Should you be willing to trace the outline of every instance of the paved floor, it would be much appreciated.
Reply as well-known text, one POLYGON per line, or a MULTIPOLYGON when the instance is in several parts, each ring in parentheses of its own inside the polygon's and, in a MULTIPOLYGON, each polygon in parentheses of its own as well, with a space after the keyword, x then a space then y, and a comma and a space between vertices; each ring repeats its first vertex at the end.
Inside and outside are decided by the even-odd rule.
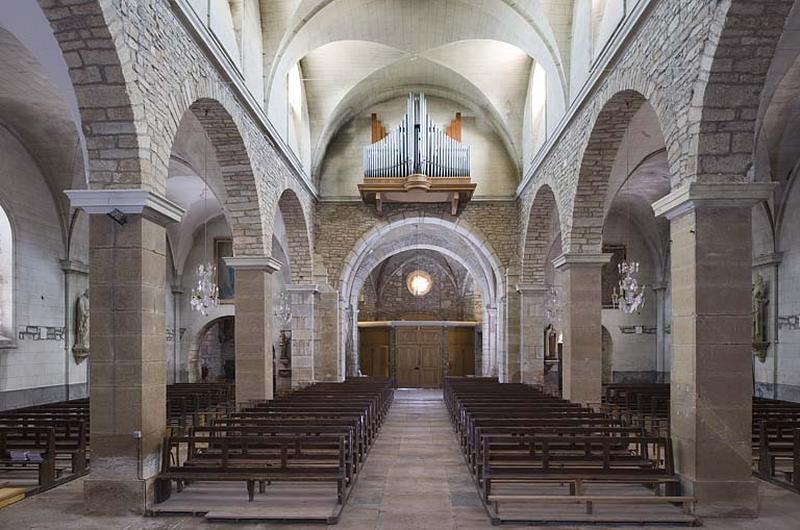
MULTIPOLYGON (((395 528, 484 529, 491 527, 462 459, 439 392, 399 390, 386 422, 370 455, 336 529, 391 529, 395 528)), ((89 517, 83 514, 81 481, 74 482, 0 510, 0 528, 115 529, 185 529, 214 526, 201 518, 179 517, 144 518, 140 517, 89 517)), ((709 520, 704 522, 704 527, 716 530, 740 529, 783 530, 800 528, 800 495, 761 482, 762 516, 756 520, 709 520)), ((279 528, 275 525, 223 525, 239 529, 262 528, 279 528)), ((305 526, 291 525, 284 528, 299 530, 305 526)))

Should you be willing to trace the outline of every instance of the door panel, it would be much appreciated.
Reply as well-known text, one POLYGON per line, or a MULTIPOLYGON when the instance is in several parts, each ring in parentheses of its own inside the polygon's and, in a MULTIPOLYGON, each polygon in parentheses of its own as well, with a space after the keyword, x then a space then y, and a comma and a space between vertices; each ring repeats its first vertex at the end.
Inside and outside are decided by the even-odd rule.
POLYGON ((437 388, 441 386, 441 345, 420 345, 420 386, 427 388, 437 388))
POLYGON ((419 376, 420 372, 418 368, 419 345, 414 344, 412 345, 397 345, 397 386, 403 388, 412 388, 419 387, 420 383, 419 376))
POLYGON ((449 375, 459 377, 461 376, 474 375, 475 371, 474 362, 475 357, 474 342, 474 330, 471 328, 451 328, 448 332, 448 359, 449 367, 448 371, 449 375))
POLYGON ((389 337, 389 327, 383 328, 364 328, 359 330, 359 360, 362 373, 366 375, 378 377, 388 377, 388 359, 389 337))

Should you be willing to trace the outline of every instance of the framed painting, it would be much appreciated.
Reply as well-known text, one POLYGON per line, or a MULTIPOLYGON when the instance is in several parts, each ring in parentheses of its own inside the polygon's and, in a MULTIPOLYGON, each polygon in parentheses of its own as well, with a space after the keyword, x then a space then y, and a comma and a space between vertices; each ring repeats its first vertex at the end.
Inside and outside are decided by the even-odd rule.
POLYGON ((224 258, 233 256, 233 248, 232 239, 228 238, 214 238, 214 249, 215 261, 217 269, 217 277, 216 279, 219 292, 219 298, 221 302, 232 302, 235 297, 235 273, 234 269, 226 266, 224 258))

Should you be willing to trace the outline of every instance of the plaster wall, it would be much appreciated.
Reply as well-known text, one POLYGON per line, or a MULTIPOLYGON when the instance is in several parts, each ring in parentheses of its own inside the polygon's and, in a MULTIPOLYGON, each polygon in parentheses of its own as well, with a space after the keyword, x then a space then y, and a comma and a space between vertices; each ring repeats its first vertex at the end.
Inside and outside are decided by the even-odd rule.
MULTIPOLYGON (((63 231, 51 192, 32 155, 11 131, 0 125, 0 201, 11 223, 14 241, 13 250, 13 328, 15 347, 0 350, 0 409, 28 405, 64 397, 52 388, 67 384, 86 384, 86 363, 76 364, 66 343, 72 335, 65 328, 65 294, 64 273, 61 269, 60 260, 65 258, 63 231), (24 334, 28 326, 42 327, 63 333, 60 338, 48 338, 46 329, 42 330, 41 340, 35 340, 39 329, 32 335, 24 334)), ((75 240, 84 240, 76 249, 84 248, 88 233, 75 233, 75 240)), ((88 259, 85 254, 72 256, 86 263, 88 259)), ((74 297, 68 301, 71 309, 79 293, 73 292, 74 297)))
POLYGON ((757 371, 760 379, 767 379, 773 375, 773 381, 777 388, 777 398, 800 401, 800 324, 797 323, 800 318, 800 232, 794 228, 800 225, 800 188, 796 184, 789 192, 786 200, 784 217, 781 223, 782 228, 778 240, 778 249, 782 254, 782 259, 777 268, 778 279, 776 285, 768 266, 760 271, 767 281, 772 280, 773 287, 777 285, 777 297, 771 295, 770 300, 776 300, 778 321, 777 340, 777 363, 769 356, 765 365, 771 365, 777 369, 777 377, 768 372, 770 369, 756 361, 757 371))
MULTIPOLYGON (((471 146, 471 177, 478 185, 475 193, 476 197, 509 197, 513 195, 519 179, 519 175, 500 138, 488 123, 461 106, 450 101, 435 97, 428 97, 428 111, 434 122, 443 128, 448 125, 458 111, 462 113, 462 142, 471 146)), ((399 97, 374 106, 343 126, 333 138, 328 146, 325 160, 320 169, 320 194, 324 197, 358 197, 357 184, 363 181, 363 148, 371 142, 370 113, 376 113, 387 131, 394 129, 401 121, 406 111, 407 97, 399 97)))
MULTIPOLYGON (((656 348, 656 300, 652 289, 648 288, 645 293, 646 299, 645 307, 640 312, 627 315, 616 309, 606 308, 602 309, 602 324, 609 332, 613 345, 612 373, 614 381, 625 382, 652 382, 657 379, 656 348)), ((612 212, 607 219, 604 231, 604 244, 627 246, 628 261, 639 261, 640 267, 638 278, 640 285, 652 286, 656 277, 653 257, 641 234, 635 225, 623 214, 612 212)))

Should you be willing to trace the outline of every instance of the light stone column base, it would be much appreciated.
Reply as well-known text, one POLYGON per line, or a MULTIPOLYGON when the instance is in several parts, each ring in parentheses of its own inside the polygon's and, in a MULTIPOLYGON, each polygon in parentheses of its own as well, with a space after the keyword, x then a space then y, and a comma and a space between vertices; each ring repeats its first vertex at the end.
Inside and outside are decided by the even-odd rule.
POLYGON ((682 480, 682 494, 690 496, 695 496, 699 501, 696 506, 696 514, 701 517, 714 518, 754 518, 758 516, 759 510, 759 490, 758 483, 754 478, 742 481, 700 481, 682 480))
POLYGON ((145 479, 128 479, 124 480, 104 479, 94 479, 90 474, 84 481, 83 485, 84 495, 84 508, 86 513, 92 515, 116 516, 137 515, 145 515, 146 507, 154 504, 154 492, 155 478, 145 479))

